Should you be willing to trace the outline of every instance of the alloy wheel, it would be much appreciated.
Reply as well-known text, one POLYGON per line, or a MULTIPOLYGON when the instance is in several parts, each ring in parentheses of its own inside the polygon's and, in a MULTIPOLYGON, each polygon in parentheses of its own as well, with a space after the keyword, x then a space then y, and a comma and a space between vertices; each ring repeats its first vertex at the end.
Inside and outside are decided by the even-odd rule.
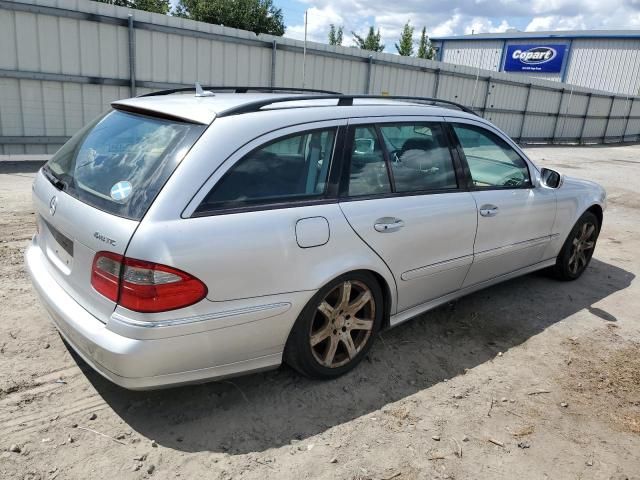
POLYGON ((360 351, 366 346, 373 330, 376 311, 374 295, 366 284, 360 281, 348 280, 338 285, 327 294, 317 306, 309 334, 309 341, 314 358, 321 365, 328 368, 335 368, 345 365, 355 358, 360 351))
POLYGON ((568 262, 568 267, 571 274, 576 275, 580 270, 585 269, 587 265, 595 245, 596 231, 596 226, 589 222, 585 222, 576 234, 572 241, 571 252, 568 262))

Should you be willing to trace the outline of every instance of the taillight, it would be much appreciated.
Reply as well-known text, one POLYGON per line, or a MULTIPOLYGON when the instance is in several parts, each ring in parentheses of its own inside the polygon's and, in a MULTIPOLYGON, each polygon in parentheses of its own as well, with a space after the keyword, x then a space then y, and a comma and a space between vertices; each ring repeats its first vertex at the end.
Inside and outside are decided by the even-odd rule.
POLYGON ((200 280, 180 270, 160 264, 128 258, 109 252, 99 252, 94 259, 92 273, 92 286, 100 293, 111 300, 130 310, 149 313, 167 311, 185 307, 193 304, 203 299, 207 293, 207 288, 200 280))
POLYGON ((124 257, 120 255, 109 252, 98 252, 94 258, 92 269, 91 283, 95 290, 112 301, 117 302, 118 298, 121 270, 124 257))

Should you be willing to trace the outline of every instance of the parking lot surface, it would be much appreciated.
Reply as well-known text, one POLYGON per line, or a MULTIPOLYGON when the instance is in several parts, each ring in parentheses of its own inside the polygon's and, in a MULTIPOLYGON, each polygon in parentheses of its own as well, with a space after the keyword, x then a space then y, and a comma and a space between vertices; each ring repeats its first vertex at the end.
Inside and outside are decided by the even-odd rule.
POLYGON ((537 273, 480 291, 381 334, 365 362, 349 374, 335 381, 319 382, 305 379, 288 368, 214 383, 150 392, 130 392, 108 383, 67 350, 34 295, 23 266, 23 252, 35 229, 30 197, 32 179, 41 163, 0 161, 0 478, 83 479, 128 478, 367 479, 515 479, 640 479, 640 288, 636 277, 640 274, 640 146, 530 147, 527 152, 538 163, 571 175, 599 181, 608 191, 608 208, 592 264, 578 282, 562 283, 537 273))

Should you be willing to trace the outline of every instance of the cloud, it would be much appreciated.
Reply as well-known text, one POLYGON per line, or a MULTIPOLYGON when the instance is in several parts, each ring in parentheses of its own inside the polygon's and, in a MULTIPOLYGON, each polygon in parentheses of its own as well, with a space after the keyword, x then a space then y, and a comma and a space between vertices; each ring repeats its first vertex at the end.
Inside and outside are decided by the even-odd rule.
POLYGON ((546 16, 533 18, 526 28, 526 31, 539 31, 562 30, 582 30, 587 28, 583 15, 578 15, 573 17, 546 16))
POLYGON ((431 36, 444 36, 453 35, 457 31, 462 19, 461 15, 456 13, 449 19, 441 23, 434 28, 430 30, 431 36))
POLYGON ((408 20, 415 28, 415 37, 425 25, 428 35, 434 37, 475 33, 503 32, 513 28, 529 31, 591 29, 632 29, 640 27, 640 0, 534 0, 527 2, 516 0, 452 0, 445 2, 438 0, 404 0, 400 2, 391 2, 385 0, 294 0, 281 0, 287 3, 294 15, 288 15, 288 6, 282 5, 285 15, 294 19, 284 35, 302 40, 304 33, 304 21, 302 12, 308 7, 308 39, 326 43, 330 23, 344 26, 344 45, 351 45, 351 30, 364 35, 371 24, 379 28, 387 51, 395 51, 393 44, 398 41, 403 26, 408 20))
MULTIPOLYGON (((344 24, 344 18, 330 4, 322 8, 312 7, 308 9, 307 34, 308 41, 326 42, 330 23, 339 26, 344 24)), ((300 40, 304 40, 304 12, 300 23, 287 27, 285 36, 300 40)))
POLYGON ((464 34, 481 33, 486 33, 505 32, 510 29, 515 28, 509 24, 507 20, 502 20, 499 25, 495 26, 493 22, 490 18, 484 17, 476 17, 471 19, 464 28, 464 34))

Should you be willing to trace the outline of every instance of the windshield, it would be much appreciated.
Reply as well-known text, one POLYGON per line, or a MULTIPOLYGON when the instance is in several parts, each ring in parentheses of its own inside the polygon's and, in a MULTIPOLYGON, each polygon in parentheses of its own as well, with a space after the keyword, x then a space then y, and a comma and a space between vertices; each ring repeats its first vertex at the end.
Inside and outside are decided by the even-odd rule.
POLYGON ((86 203, 113 214, 136 220, 141 219, 168 178, 189 149, 204 130, 206 126, 117 111, 113 111, 99 118, 84 128, 65 144, 44 167, 44 173, 55 186, 86 203))

